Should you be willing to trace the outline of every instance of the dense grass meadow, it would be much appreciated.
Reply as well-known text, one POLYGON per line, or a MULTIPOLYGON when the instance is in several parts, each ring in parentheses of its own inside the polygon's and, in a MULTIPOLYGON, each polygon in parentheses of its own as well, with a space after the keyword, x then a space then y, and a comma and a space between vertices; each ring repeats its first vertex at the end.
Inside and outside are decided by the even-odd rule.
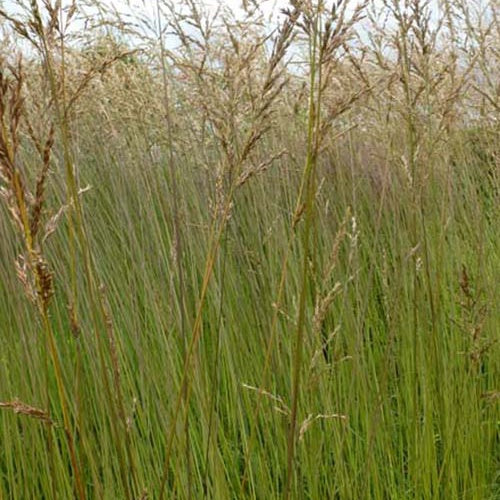
POLYGON ((500 285, 499 167, 500 163, 500 6, 497 0, 289 1, 279 13, 270 2, 223 3, 217 8, 195 0, 116 3, 92 1, 10 0, 0 4, 0 500, 292 499, 303 500, 492 500, 500 498, 500 285))

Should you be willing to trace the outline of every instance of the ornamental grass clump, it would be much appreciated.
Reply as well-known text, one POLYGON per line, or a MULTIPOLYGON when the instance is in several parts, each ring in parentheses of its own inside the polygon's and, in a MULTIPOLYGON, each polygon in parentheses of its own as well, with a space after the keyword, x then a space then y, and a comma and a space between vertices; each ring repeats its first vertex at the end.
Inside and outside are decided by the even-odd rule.
POLYGON ((0 498, 191 499, 489 499, 498 498, 498 271, 499 141, 498 112, 498 9, 494 0, 310 1, 268 2, 242 1, 240 7, 206 0, 133 2, 14 0, 0 7, 0 498))

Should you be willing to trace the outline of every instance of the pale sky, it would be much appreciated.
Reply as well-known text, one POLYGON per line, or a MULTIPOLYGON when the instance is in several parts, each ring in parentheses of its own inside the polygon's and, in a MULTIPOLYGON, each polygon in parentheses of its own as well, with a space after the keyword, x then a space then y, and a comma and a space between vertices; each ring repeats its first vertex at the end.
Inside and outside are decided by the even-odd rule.
MULTIPOLYGON (((127 9, 127 4, 131 4, 142 9, 151 10, 155 8, 155 0, 101 0, 102 4, 113 5, 118 9, 127 9)), ((269 13, 287 5, 289 0, 259 0, 265 13, 269 13)), ((241 4, 241 0, 220 0, 221 3, 235 9, 239 8, 241 4)), ((0 0, 0 4, 9 9, 16 6, 14 5, 20 2, 20 0, 0 0)), ((217 0, 203 0, 203 2, 207 7, 212 8, 218 3, 217 0)), ((184 3, 184 0, 174 0, 174 4, 177 3, 180 5, 184 3)), ((21 0, 21 3, 28 5, 30 0, 21 0)), ((69 0, 65 0, 62 4, 68 4, 69 0)))
MULTIPOLYGON (((156 0, 101 0, 106 4, 115 6, 118 10, 127 8, 126 4, 129 3, 135 7, 148 12, 154 14, 156 7, 156 0)), ((259 3, 263 12, 266 16, 277 13, 279 13, 280 9, 288 5, 289 4, 288 0, 258 0, 259 3)), ((202 2, 209 10, 214 11, 219 4, 225 5, 231 8, 236 13, 240 8, 242 3, 241 0, 202 0, 202 2)), ((173 3, 182 6, 186 2, 183 0, 173 0, 173 3)))
MULTIPOLYGON (((98 0, 99 3, 108 7, 120 14, 125 16, 129 15, 131 20, 138 15, 146 18, 152 20, 156 18, 156 0, 98 0)), ((257 0, 264 14, 269 21, 277 15, 278 15, 281 9, 289 5, 289 0, 257 0)), ((200 0, 210 11, 215 11, 217 5, 221 4, 230 7, 237 14, 243 0, 200 0)), ((29 7, 31 0, 0 0, 0 5, 6 10, 11 13, 19 11, 19 4, 29 7)), ((432 9, 437 11, 440 0, 431 0, 430 4, 432 9)), ((169 0, 180 7, 186 4, 186 0, 169 0)), ((77 4, 84 5, 93 3, 94 0, 77 0, 77 4)), ((349 10, 362 1, 363 0, 350 0, 349 10)), ((371 6, 381 6, 382 0, 370 0, 371 6)), ((68 5, 72 0, 62 0, 62 5, 68 5)), ((43 0, 37 0, 40 6, 43 0)), ((85 9, 86 14, 89 15, 89 10, 85 9)), ((77 23, 77 29, 81 29, 77 23)), ((56 0, 50 0, 52 3, 56 0)))
MULTIPOLYGON (((123 15, 138 13, 142 14, 151 19, 156 18, 156 0, 99 0, 100 4, 108 7, 123 15)), ((273 16, 279 13, 281 9, 289 4, 288 0, 257 0, 265 16, 273 16)), ((219 4, 229 6, 236 14, 241 6, 241 0, 201 0, 209 11, 214 11, 219 4)), ((0 0, 0 6, 10 13, 19 13, 19 4, 29 7, 30 0, 0 0)), ((92 3, 94 0, 77 0, 77 4, 83 5, 92 3)), ((173 0, 173 3, 180 7, 186 3, 185 0, 173 0)), ((71 0, 62 0, 63 6, 70 4, 71 0)), ((40 6, 43 1, 37 0, 40 6)))

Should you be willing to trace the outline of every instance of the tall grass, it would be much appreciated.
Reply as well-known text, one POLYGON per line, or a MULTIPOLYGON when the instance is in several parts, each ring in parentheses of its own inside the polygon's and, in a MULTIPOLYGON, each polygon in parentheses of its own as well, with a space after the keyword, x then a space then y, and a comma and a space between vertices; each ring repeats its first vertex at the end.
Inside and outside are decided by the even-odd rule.
POLYGON ((157 1, 149 19, 143 11, 121 16, 103 4, 43 1, 0 7, 4 40, 0 53, 0 409, 0 499, 62 498, 115 499, 198 498, 397 499, 493 499, 499 497, 499 298, 498 179, 500 131, 498 123, 498 5, 488 2, 397 0, 360 4, 292 1, 279 18, 267 21, 256 2, 245 2, 238 13, 222 6, 217 13, 200 3, 157 1))

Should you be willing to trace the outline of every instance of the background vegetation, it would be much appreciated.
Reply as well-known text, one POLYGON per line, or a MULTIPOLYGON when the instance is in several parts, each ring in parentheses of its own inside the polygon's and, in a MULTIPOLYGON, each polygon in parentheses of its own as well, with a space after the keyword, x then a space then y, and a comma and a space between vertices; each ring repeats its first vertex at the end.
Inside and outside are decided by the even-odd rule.
POLYGON ((0 65, 0 499, 202 499, 499 499, 499 255, 498 216, 500 20, 497 0, 386 0, 366 3, 293 1, 278 18, 266 19, 257 2, 244 1, 241 10, 210 9, 194 1, 149 3, 121 14, 98 2, 12 1, 0 9, 2 37, 0 65))

